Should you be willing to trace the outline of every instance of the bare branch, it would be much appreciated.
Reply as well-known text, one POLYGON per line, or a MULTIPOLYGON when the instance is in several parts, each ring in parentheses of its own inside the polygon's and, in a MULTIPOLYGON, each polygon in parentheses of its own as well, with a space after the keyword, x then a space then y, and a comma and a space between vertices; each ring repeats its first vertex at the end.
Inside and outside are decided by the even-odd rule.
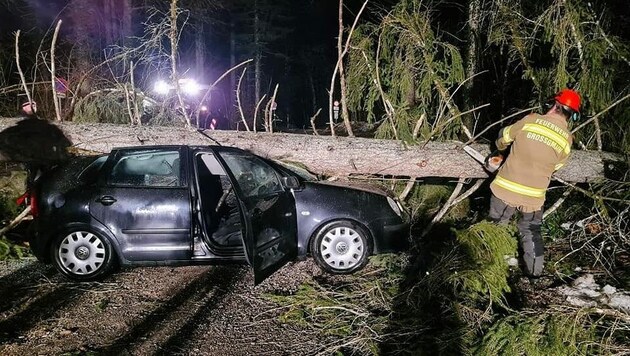
POLYGON ((18 30, 15 35, 15 46, 16 64, 22 83, 24 89, 29 103, 32 103, 32 98, 27 86, 25 77, 20 65, 19 46, 19 42, 20 30, 18 30))
MULTIPOLYGON (((237 103, 239 111, 243 124, 244 124, 247 131, 251 131, 247 123, 244 115, 240 98, 240 89, 242 81, 243 78, 246 72, 247 68, 245 68, 241 74, 239 78, 239 79, 236 90, 236 95, 237 103)), ((254 124, 255 126, 255 121, 254 124)))
POLYGON ((320 107, 317 111, 310 119, 311 126, 315 135, 318 136, 320 136, 319 135, 315 126, 315 120, 316 118, 320 113, 322 109, 320 107))
POLYGON ((578 132, 577 131, 593 121, 597 119, 597 118, 605 113, 622 102, 630 98, 630 94, 628 94, 615 102, 606 108, 575 128, 571 131, 573 133, 578 132))
POLYGON ((55 110, 56 118, 57 122, 62 120, 60 106, 57 91, 55 87, 56 83, 56 75, 55 70, 56 72, 55 59, 55 49, 56 43, 62 20, 59 20, 56 26, 52 40, 51 45, 51 65, 50 69, 51 75, 51 87, 52 91, 55 110))

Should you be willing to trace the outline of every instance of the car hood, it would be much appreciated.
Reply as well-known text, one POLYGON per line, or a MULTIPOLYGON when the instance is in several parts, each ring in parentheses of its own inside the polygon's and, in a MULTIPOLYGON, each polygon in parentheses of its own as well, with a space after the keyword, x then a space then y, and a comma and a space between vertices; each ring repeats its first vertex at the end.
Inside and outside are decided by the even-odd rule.
POLYGON ((377 194, 385 196, 394 197, 393 193, 385 188, 374 185, 369 183, 352 181, 311 181, 312 184, 332 186, 343 188, 348 188, 377 194))

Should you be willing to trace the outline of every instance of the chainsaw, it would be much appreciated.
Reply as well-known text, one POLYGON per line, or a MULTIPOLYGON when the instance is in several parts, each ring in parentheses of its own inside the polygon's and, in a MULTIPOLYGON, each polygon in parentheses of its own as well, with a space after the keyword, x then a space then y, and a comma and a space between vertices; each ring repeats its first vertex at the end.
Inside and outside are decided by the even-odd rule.
POLYGON ((496 151, 487 157, 485 157, 479 152, 471 146, 464 146, 463 148, 465 152, 478 162, 482 164, 482 165, 489 173, 493 173, 499 169, 504 160, 503 155, 496 151))

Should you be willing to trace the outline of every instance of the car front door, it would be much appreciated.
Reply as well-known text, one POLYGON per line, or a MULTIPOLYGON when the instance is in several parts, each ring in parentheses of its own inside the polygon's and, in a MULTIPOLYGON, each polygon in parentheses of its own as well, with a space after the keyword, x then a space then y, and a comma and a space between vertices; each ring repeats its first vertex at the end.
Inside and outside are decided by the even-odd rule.
POLYGON ((257 284, 297 256, 297 227, 295 211, 295 202, 292 192, 282 186, 279 174, 272 167, 256 156, 241 150, 220 147, 215 149, 235 187, 235 192, 244 214, 243 224, 244 228, 243 240, 246 258, 254 270, 255 282, 257 284))
POLYGON ((185 164, 179 164, 186 161, 183 156, 186 152, 180 147, 171 148, 133 149, 117 151, 106 164, 98 193, 89 206, 91 216, 108 227, 118 241, 125 259, 132 261, 150 261, 181 260, 190 259, 192 251, 191 226, 191 206, 185 164))

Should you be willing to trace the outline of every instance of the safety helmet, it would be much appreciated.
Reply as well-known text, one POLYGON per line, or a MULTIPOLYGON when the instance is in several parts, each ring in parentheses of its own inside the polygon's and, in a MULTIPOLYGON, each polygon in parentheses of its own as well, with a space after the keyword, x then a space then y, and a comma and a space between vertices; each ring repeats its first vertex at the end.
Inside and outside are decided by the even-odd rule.
POLYGON ((559 103, 569 108, 575 112, 579 113, 580 104, 581 100, 579 94, 575 91, 571 89, 564 89, 557 93, 554 99, 559 103))

